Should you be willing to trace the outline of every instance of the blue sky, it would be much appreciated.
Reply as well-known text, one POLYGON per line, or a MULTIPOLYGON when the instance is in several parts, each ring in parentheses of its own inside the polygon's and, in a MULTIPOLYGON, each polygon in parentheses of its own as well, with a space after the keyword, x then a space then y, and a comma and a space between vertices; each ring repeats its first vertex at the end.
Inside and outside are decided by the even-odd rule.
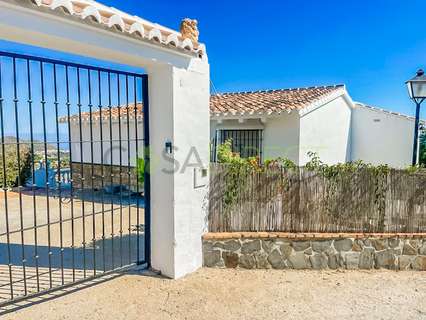
MULTIPOLYGON (((425 67, 426 37, 424 30, 424 16, 426 12, 426 2, 422 0, 403 1, 399 0, 349 1, 326 0, 318 1, 226 1, 222 0, 206 1, 147 0, 143 1, 127 0, 102 0, 106 4, 178 30, 180 20, 185 17, 198 18, 202 42, 206 42, 212 71, 212 80, 218 92, 239 91, 336 84, 345 83, 354 100, 409 114, 414 112, 413 104, 407 97, 404 81, 413 76, 418 67, 425 67)), ((421 113, 426 118, 426 110, 421 113)))

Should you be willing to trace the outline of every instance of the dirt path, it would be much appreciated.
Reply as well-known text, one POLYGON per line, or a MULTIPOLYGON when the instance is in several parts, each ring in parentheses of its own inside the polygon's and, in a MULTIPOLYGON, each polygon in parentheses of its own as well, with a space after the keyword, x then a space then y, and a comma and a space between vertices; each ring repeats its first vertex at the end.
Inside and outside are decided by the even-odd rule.
POLYGON ((176 281, 136 274, 122 276, 86 289, 3 316, 2 319, 30 319, 34 320, 67 319, 113 320, 154 319, 316 319, 426 319, 426 273, 379 271, 370 272, 306 271, 258 271, 203 269, 196 273, 176 281))
POLYGON ((14 296, 24 295, 26 284, 30 293, 37 292, 37 284, 42 289, 48 288, 49 282, 48 268, 52 267, 53 277, 53 284, 57 287, 62 281, 62 273, 64 273, 64 283, 71 281, 73 274, 72 268, 76 269, 74 276, 77 280, 83 277, 85 268, 90 276, 94 273, 93 269, 100 270, 110 270, 120 265, 127 265, 137 260, 137 249, 139 245, 139 255, 142 261, 144 256, 143 243, 143 228, 137 228, 145 222, 143 218, 144 208, 136 206, 136 200, 125 197, 113 196, 105 194, 92 197, 91 193, 78 195, 71 201, 64 203, 60 202, 58 198, 47 197, 43 190, 38 190, 34 198, 32 192, 27 191, 22 193, 22 203, 17 192, 7 192, 8 224, 10 234, 8 246, 6 231, 6 215, 4 193, 0 191, 0 303, 10 299, 10 281, 8 264, 9 262, 8 249, 11 253, 12 277, 14 296), (27 284, 22 280, 24 276, 23 267, 23 255, 25 259, 27 284), (38 266, 41 279, 37 283, 36 277, 38 266), (46 226, 49 216, 50 226, 46 226), (24 246, 20 246, 24 237, 24 246), (22 233, 21 222, 24 228, 22 233), (37 262, 34 256, 38 256, 37 262))

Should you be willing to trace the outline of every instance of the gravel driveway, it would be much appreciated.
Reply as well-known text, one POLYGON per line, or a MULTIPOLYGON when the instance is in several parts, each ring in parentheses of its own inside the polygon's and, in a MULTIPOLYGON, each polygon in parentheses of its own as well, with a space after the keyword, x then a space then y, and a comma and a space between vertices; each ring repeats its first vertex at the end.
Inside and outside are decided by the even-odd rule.
POLYGON ((45 302, 28 307, 1 317, 5 319, 88 319, 92 320, 175 319, 341 319, 426 319, 426 272, 360 271, 310 271, 238 270, 202 269, 197 272, 182 279, 175 281, 162 278, 137 274, 126 274, 106 282, 45 302))

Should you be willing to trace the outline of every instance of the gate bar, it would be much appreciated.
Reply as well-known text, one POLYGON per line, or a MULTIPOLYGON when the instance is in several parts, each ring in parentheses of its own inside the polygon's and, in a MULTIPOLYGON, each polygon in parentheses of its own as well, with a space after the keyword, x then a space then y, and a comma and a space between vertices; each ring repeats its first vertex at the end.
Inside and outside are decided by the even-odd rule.
MULTIPOLYGON (((102 111, 102 93, 101 76, 101 72, 99 71, 97 72, 98 78, 98 95, 99 93, 98 100, 99 115, 100 141, 100 146, 101 168, 101 187, 104 191, 104 159, 103 151, 104 153, 103 146, 103 123, 102 118, 103 120, 102 111)), ((103 271, 105 274, 106 268, 105 253, 105 214, 104 193, 103 191, 101 195, 102 199, 102 210, 101 208, 102 214, 102 253, 103 271)))
MULTIPOLYGON (((110 72, 116 72, 113 70, 101 67, 95 67, 90 65, 77 63, 69 62, 48 58, 33 56, 23 54, 1 51, 0 49, 0 56, 3 56, 7 57, 34 61, 47 63, 54 64, 59 64, 65 66, 84 69, 88 69, 93 71, 110 72)), ((115 71, 123 75, 135 76, 139 78, 145 75, 132 72, 124 71, 115 71)))
POLYGON ((33 115, 32 110, 33 104, 32 97, 31 74, 30 65, 29 60, 26 60, 27 64, 27 79, 28 101, 29 114, 30 128, 31 150, 31 156, 32 186, 31 184, 33 202, 34 234, 34 256, 36 275, 36 279, 37 291, 40 291, 39 266, 38 245, 38 238, 37 215, 37 210, 35 188, 36 188, 35 179, 34 148, 34 144, 33 115))
POLYGON ((92 234, 93 256, 93 272, 96 277, 96 249, 95 251, 96 245, 96 217, 95 213, 94 190, 94 158, 93 153, 94 155, 93 148, 93 119, 92 114, 93 110, 92 97, 92 89, 91 72, 92 71, 88 70, 88 83, 89 105, 88 103, 89 111, 89 123, 90 137, 91 169, 91 187, 92 209, 92 234))
POLYGON ((0 60, 0 103, 1 131, 2 151, 3 173, 3 187, 5 206, 5 220, 7 236, 6 235, 7 241, 7 247, 8 265, 9 273, 10 287, 11 299, 14 299, 13 280, 12 272, 11 255, 10 243, 9 226, 9 221, 8 202, 6 182, 6 166, 5 147, 4 122, 3 101, 4 99, 2 93, 2 65, 0 60))
MULTIPOLYGON (((60 253, 61 275, 61 282, 64 286, 64 258, 63 235, 63 223, 62 200, 61 202, 62 194, 62 180, 58 179, 57 183, 58 201, 59 212, 60 236, 60 253)), ((56 126, 57 150, 57 158, 58 166, 57 170, 60 175, 61 167, 60 147, 59 132, 59 116, 58 107, 59 103, 58 101, 57 78, 57 65, 55 64, 53 65, 54 79, 54 99, 56 126)))
MULTIPOLYGON (((21 231, 21 256, 23 277, 24 287, 24 291, 26 295, 27 293, 26 268, 25 250, 24 233, 23 229, 24 225, 23 219, 22 196, 22 183, 20 174, 18 173, 17 183, 18 183, 19 208, 20 223, 21 231)), ((14 100, 13 98, 14 105, 15 117, 16 135, 17 141, 16 145, 17 153, 17 161, 18 171, 21 168, 20 143, 19 118, 18 109, 17 82, 16 65, 16 60, 17 59, 13 58, 13 92, 14 100)))
POLYGON ((150 173, 150 137, 149 114, 149 97, 148 76, 143 74, 142 79, 142 97, 144 109, 143 118, 144 116, 144 124, 143 128, 144 132, 144 148, 145 168, 144 172, 145 180, 144 178, 145 198, 145 206, 144 210, 145 226, 144 233, 145 231, 144 243, 145 241, 145 259, 149 267, 151 267, 151 232, 150 228, 151 222, 151 196, 150 173))
POLYGON ((53 285, 52 278, 52 257, 51 246, 50 213, 50 203, 49 198, 50 198, 49 194, 50 184, 48 178, 49 176, 47 162, 48 164, 47 151, 47 135, 46 116, 46 112, 45 108, 46 104, 45 97, 44 78, 44 74, 43 61, 40 61, 41 91, 41 102, 43 122, 43 142, 44 146, 45 168, 45 174, 46 196, 46 203, 47 207, 46 208, 47 220, 48 254, 49 281, 49 286, 51 289, 53 285))

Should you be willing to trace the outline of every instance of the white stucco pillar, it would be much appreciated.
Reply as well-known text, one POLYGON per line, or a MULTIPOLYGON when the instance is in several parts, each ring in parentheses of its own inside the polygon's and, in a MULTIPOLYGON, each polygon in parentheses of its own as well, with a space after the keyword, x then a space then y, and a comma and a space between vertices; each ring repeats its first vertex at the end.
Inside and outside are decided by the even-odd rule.
MULTIPOLYGON (((206 58, 202 59, 191 53, 127 36, 123 33, 97 26, 69 16, 58 14, 52 10, 40 10, 31 3, 0 0, 0 38, 21 43, 143 68, 148 71, 149 81, 151 154, 152 163, 151 178, 151 259, 153 268, 160 270, 163 275, 176 279, 202 266, 202 253, 201 238, 205 224, 207 207, 207 187, 195 187, 194 166, 208 166, 209 158, 209 66, 206 58), (166 142, 172 142, 175 148, 171 155, 163 155, 166 142), (190 166, 183 167, 186 162, 190 166), (169 172, 175 167, 175 172, 169 172)), ((208 175, 204 180, 208 183, 208 175)))
POLYGON ((208 168, 209 158, 209 69, 208 63, 199 59, 194 59, 186 70, 168 65, 159 66, 148 69, 149 82, 152 168, 151 173, 151 247, 152 267, 161 271, 163 275, 173 278, 177 278, 193 271, 202 266, 202 248, 201 237, 206 225, 207 205, 207 191, 208 185, 201 187, 195 186, 196 172, 194 167, 201 165, 208 168), (173 154, 165 154, 165 142, 172 142, 174 149, 173 154))

